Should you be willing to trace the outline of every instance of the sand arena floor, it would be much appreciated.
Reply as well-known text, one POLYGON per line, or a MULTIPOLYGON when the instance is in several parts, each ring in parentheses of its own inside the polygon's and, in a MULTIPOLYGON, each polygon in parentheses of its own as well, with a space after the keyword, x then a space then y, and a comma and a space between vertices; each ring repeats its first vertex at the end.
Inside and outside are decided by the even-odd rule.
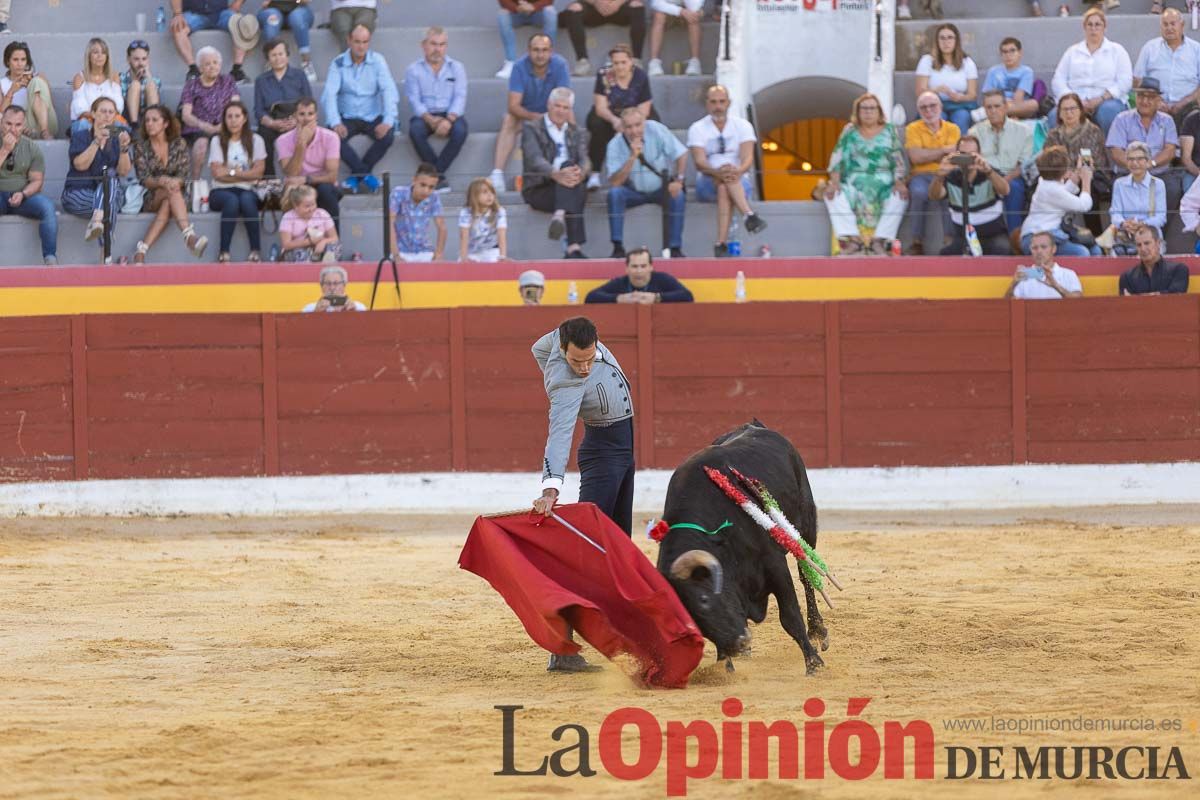
POLYGON ((5 520, 0 539, 0 797, 438 798, 665 797, 664 768, 638 784, 605 775, 596 752, 601 721, 612 709, 637 704, 666 719, 722 721, 720 701, 734 695, 746 704, 742 720, 806 720, 799 707, 808 696, 826 700, 830 727, 844 718, 846 697, 873 697, 864 720, 929 720, 937 737, 937 781, 893 781, 692 781, 689 796, 722 798, 982 796, 1194 796, 1196 782, 944 781, 945 745, 1130 744, 1180 746, 1192 775, 1200 774, 1200 526, 1193 510, 1110 509, 1061 515, 825 516, 820 548, 847 586, 826 616, 833 637, 823 673, 805 678, 798 649, 778 627, 774 612, 755 632, 754 654, 730 675, 707 659, 686 691, 648 691, 633 686, 613 664, 596 675, 548 675, 543 653, 529 643, 511 612, 485 582, 455 566, 470 518, 429 516, 281 519, 5 520), (579 723, 590 730, 593 778, 495 777, 502 764, 499 704, 525 705, 517 721, 517 763, 526 768, 557 747, 548 736, 561 723, 579 723), (943 719, 1076 717, 1182 719, 1182 730, 1168 733, 956 733, 945 730, 943 719))

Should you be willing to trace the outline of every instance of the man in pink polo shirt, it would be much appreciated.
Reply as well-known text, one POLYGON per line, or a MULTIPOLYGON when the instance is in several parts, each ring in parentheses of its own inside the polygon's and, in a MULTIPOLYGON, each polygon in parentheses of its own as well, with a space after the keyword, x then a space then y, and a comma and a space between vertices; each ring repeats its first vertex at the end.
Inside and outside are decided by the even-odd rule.
POLYGON ((337 185, 341 143, 336 133, 317 124, 317 103, 313 98, 298 99, 294 116, 296 127, 280 136, 275 142, 275 151, 288 187, 305 183, 314 186, 317 192, 317 206, 329 213, 340 232, 339 206, 340 194, 337 185))

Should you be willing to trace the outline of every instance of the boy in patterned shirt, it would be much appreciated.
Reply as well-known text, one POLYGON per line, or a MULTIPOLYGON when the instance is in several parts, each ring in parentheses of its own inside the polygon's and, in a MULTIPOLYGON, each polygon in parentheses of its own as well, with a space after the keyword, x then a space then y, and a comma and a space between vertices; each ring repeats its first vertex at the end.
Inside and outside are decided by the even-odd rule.
POLYGON ((395 188, 389 199, 389 223, 393 231, 392 258, 409 262, 421 262, 438 261, 442 259, 447 237, 447 230, 442 215, 442 205, 440 197, 435 191, 439 177, 437 169, 434 165, 422 162, 418 166, 411 186, 395 188), (436 246, 431 247, 427 236, 430 220, 436 226, 437 234, 436 246))

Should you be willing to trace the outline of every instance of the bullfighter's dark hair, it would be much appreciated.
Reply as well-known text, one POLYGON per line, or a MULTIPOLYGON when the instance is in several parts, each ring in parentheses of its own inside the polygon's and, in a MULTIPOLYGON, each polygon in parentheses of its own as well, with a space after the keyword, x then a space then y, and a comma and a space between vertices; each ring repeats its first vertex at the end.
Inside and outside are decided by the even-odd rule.
POLYGON ((561 348, 565 351, 570 344, 574 344, 577 348, 585 349, 594 345, 598 339, 598 334, 595 324, 589 319, 585 317, 575 317, 564 321, 559 327, 560 342, 561 348))

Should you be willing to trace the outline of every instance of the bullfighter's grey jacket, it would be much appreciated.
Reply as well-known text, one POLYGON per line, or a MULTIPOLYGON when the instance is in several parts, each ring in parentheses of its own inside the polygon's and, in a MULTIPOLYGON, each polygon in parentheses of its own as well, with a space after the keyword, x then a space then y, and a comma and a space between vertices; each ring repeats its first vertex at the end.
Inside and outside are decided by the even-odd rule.
POLYGON ((560 345, 559 332, 557 328, 539 339, 532 347, 532 354, 543 372, 545 389, 550 401, 549 428, 543 464, 542 487, 561 490, 577 417, 587 425, 605 427, 633 416, 632 395, 628 380, 612 352, 598 340, 593 368, 586 379, 579 377, 571 368, 560 345))

